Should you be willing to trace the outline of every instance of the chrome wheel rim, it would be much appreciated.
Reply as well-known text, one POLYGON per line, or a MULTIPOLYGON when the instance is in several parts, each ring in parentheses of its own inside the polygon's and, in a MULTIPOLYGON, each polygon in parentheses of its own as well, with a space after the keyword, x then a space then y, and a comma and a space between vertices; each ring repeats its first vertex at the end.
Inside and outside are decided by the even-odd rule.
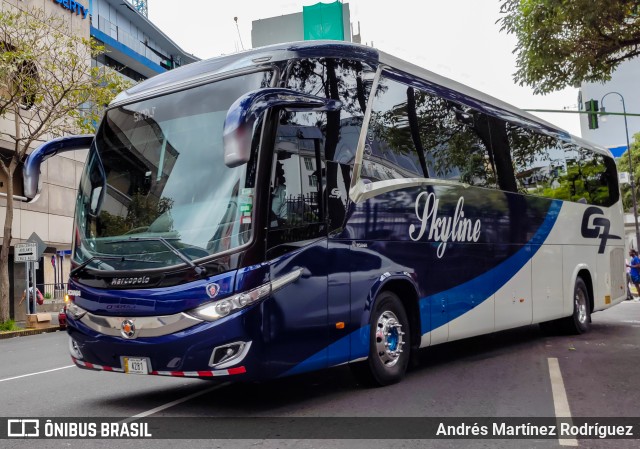
POLYGON ((574 299, 575 303, 575 307, 578 313, 578 320, 580 324, 585 324, 587 320, 587 305, 586 296, 585 292, 581 289, 577 289, 575 293, 575 297, 574 299))
POLYGON ((378 357, 385 367, 392 367, 396 365, 403 351, 402 347, 404 346, 405 342, 403 338, 405 334, 402 330, 402 326, 393 312, 389 311, 385 311, 380 316, 376 324, 376 349, 378 357))

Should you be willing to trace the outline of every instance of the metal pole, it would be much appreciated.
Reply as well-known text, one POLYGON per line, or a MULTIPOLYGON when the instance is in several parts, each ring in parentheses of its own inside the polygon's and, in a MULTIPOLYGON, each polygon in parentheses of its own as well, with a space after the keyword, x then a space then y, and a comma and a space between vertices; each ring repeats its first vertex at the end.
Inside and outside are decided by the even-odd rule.
POLYGON ((621 99, 623 108, 623 112, 625 128, 625 134, 627 146, 627 150, 630 176, 630 182, 632 197, 633 212, 635 224, 636 242, 636 250, 640 244, 640 228, 638 218, 637 205, 637 201, 634 178, 632 159, 628 128, 626 108, 624 97, 618 92, 609 92, 602 97, 601 102, 601 106, 604 106, 603 103, 605 97, 610 94, 617 94, 621 99))
POLYGON ((54 281, 54 292, 53 296, 55 297, 55 290, 57 289, 58 279, 57 260, 56 261, 57 257, 58 256, 55 255, 51 256, 51 260, 55 263, 53 263, 54 281))
POLYGON ((62 269, 64 260, 63 256, 56 256, 58 257, 57 264, 59 283, 59 287, 57 288, 63 289, 64 280, 63 277, 63 273, 62 269))
POLYGON ((32 276, 33 292, 32 297, 33 305, 33 309, 34 313, 37 313, 37 304, 36 300, 37 296, 36 291, 36 262, 32 262, 32 268, 33 266, 32 272, 32 276))
POLYGON ((625 128, 625 133, 627 145, 627 149, 629 162, 630 178, 630 183, 632 194, 633 211, 634 215, 636 236, 636 249, 640 244, 640 228, 638 220, 637 206, 636 189, 635 191, 634 177, 632 161, 631 149, 629 139, 628 127, 627 120, 625 102, 623 96, 619 94, 621 98, 623 107, 625 128))
POLYGON ((29 274, 30 262, 25 262, 25 283, 26 281, 25 288, 26 310, 26 314, 30 314, 30 305, 29 278, 29 274))

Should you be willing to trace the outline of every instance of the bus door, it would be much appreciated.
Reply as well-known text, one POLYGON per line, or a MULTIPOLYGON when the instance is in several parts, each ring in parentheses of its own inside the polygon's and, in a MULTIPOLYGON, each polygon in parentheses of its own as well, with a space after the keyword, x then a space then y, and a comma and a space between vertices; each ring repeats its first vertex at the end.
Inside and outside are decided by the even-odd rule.
POLYGON ((322 134, 317 127, 303 125, 306 113, 283 113, 276 135, 271 174, 271 199, 269 207, 266 258, 271 265, 271 280, 276 281, 296 272, 300 274, 297 280, 289 282, 272 293, 271 298, 264 303, 264 336, 269 364, 270 375, 277 376, 299 373, 326 367, 328 338, 327 325, 327 229, 322 194, 322 170, 324 166, 322 151, 322 134))
POLYGON ((328 365, 332 366, 349 361, 351 357, 350 335, 355 330, 351 318, 351 272, 352 268, 351 245, 351 240, 345 237, 343 227, 345 221, 352 165, 326 160, 326 182, 325 197, 327 201, 327 219, 329 233, 328 248, 328 330, 330 344, 328 348, 328 365))

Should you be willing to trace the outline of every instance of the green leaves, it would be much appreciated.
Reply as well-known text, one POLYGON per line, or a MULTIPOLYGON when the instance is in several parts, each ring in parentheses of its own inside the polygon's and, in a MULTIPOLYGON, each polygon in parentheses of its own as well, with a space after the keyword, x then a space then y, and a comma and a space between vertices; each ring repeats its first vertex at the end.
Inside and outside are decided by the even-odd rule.
MULTIPOLYGON (((623 153, 617 160, 617 164, 618 172, 624 172, 631 173, 630 167, 633 171, 633 176, 637 198, 640 198, 640 192, 638 189, 638 183, 640 180, 640 133, 636 133, 633 137, 633 141, 630 143, 631 149, 631 167, 629 163, 629 156, 628 152, 623 153)), ((626 213, 632 210, 632 197, 630 184, 621 184, 620 187, 623 200, 623 206, 626 213)))
POLYGON ((42 10, 34 8, 26 12, 11 10, 0 11, 0 117, 19 121, 20 133, 3 133, 2 138, 15 142, 15 157, 21 159, 33 142, 46 140, 52 136, 95 131, 94 127, 100 119, 104 108, 118 92, 127 88, 130 84, 116 72, 106 67, 92 67, 91 61, 99 54, 105 51, 104 47, 89 39, 67 33, 69 28, 62 18, 49 15, 42 10), (26 111, 15 115, 15 110, 26 111))
POLYGON ((92 68, 92 59, 106 49, 93 41, 69 34, 69 24, 60 17, 50 16, 41 9, 33 8, 26 11, 21 11, 5 5, 0 12, 0 118, 5 122, 0 129, 0 139, 14 143, 11 157, 0 158, 0 170, 6 177, 9 186, 3 237, 5 245, 0 248, 0 322, 9 320, 9 286, 8 265, 13 217, 13 177, 28 151, 40 142, 59 136, 81 133, 95 133, 94 127, 100 119, 104 108, 118 92, 128 87, 129 83, 116 72, 106 67, 92 68))
POLYGON ((570 86, 577 87, 583 82, 607 81, 620 62, 640 55, 640 18, 637 13, 637 0, 502 0, 500 11, 503 16, 498 20, 500 30, 515 35, 519 41, 515 49, 517 70, 513 77, 518 84, 531 86, 536 94, 544 94, 570 86))

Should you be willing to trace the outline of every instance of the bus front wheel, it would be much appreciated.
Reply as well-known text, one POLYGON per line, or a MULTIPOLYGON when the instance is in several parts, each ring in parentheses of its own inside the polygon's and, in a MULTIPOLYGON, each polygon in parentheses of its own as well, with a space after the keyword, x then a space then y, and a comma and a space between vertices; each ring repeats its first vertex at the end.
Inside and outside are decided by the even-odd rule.
POLYGON ((374 310, 371 315, 370 324, 370 338, 368 359, 352 366, 354 373, 360 382, 368 386, 383 386, 399 382, 404 377, 410 357, 410 333, 409 322, 404 307, 397 295, 389 291, 385 291, 380 293, 376 299, 374 310))
POLYGON ((585 283, 581 277, 577 277, 574 288, 573 301, 573 314, 561 321, 562 328, 568 333, 573 334, 582 334, 589 331, 590 327, 590 305, 588 289, 585 283))

